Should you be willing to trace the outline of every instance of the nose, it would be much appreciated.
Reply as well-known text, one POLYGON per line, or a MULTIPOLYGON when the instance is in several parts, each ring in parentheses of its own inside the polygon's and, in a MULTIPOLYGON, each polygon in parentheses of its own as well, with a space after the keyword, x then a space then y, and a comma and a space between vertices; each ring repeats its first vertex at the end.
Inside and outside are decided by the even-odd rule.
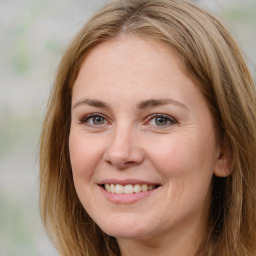
POLYGON ((134 130, 127 128, 120 128, 115 130, 111 136, 109 146, 108 144, 104 154, 103 158, 107 163, 112 165, 117 168, 122 169, 136 165, 141 164, 144 160, 144 152, 140 143, 139 136, 134 130))

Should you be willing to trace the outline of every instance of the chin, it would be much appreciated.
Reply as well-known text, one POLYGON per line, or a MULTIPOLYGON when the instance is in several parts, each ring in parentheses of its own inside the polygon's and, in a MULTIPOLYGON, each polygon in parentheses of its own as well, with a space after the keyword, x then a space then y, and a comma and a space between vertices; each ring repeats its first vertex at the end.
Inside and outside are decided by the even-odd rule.
POLYGON ((147 235, 143 230, 139 230, 135 229, 131 230, 120 229, 116 228, 117 229, 110 229, 105 231, 103 230, 107 235, 114 237, 118 239, 118 238, 123 239, 133 239, 140 240, 148 236, 147 235))
POLYGON ((115 218, 112 218, 113 221, 109 220, 109 218, 107 223, 97 223, 100 228, 108 235, 118 238, 122 238, 133 239, 137 238, 138 239, 144 237, 145 235, 146 237, 149 232, 148 228, 151 226, 147 225, 147 227, 140 222, 142 221, 134 221, 134 219, 130 218, 122 218, 122 219, 113 217, 115 218))

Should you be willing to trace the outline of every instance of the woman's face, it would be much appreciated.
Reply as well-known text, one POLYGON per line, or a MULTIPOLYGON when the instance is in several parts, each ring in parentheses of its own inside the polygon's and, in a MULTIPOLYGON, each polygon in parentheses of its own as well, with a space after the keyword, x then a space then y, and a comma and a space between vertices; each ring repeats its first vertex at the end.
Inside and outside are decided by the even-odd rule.
POLYGON ((168 47, 157 41, 131 36, 125 36, 106 42, 93 49, 88 55, 82 65, 73 89, 72 100, 72 118, 69 142, 71 162, 75 187, 79 198, 86 211, 105 233, 120 239, 148 239, 177 237, 184 234, 193 234, 202 228, 210 201, 211 181, 214 170, 218 164, 220 151, 217 145, 213 119, 204 98, 195 84, 187 75, 181 61, 168 47))

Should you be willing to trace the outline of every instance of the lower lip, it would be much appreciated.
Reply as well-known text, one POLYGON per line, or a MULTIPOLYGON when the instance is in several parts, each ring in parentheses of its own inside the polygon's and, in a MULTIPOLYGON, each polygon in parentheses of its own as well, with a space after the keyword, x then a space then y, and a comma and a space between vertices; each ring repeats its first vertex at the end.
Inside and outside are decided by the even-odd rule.
POLYGON ((107 191, 101 186, 99 186, 104 196, 110 201, 117 204, 131 204, 143 199, 149 196, 157 190, 158 190, 159 187, 156 188, 152 190, 144 192, 128 194, 117 194, 111 193, 107 191))

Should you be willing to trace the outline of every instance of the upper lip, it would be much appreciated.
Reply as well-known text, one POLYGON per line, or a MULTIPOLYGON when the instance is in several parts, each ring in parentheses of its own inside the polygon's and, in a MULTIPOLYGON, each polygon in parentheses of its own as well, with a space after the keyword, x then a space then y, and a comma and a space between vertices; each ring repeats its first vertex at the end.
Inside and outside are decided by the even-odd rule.
POLYGON ((138 184, 155 185, 160 185, 159 183, 148 181, 137 179, 119 179, 113 178, 109 178, 107 179, 101 180, 98 184, 98 185, 111 184, 115 184, 126 185, 130 184, 133 185, 138 184))

